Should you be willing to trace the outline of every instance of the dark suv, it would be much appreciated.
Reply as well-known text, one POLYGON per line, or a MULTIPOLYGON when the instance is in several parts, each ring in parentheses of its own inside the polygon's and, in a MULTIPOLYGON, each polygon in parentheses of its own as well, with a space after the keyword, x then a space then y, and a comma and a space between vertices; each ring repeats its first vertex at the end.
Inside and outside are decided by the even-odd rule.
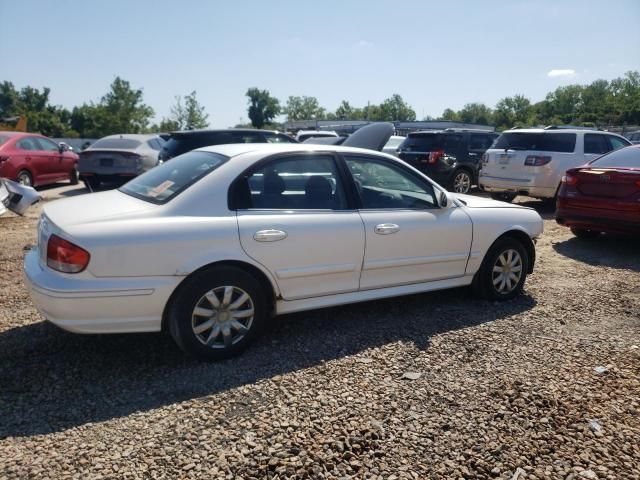
POLYGON ((423 131, 410 133, 398 149, 398 157, 423 172, 436 182, 457 193, 468 193, 472 185, 477 184, 482 155, 499 135, 494 132, 475 130, 448 129, 440 131, 423 131))
POLYGON ((159 154, 159 163, 161 163, 183 153, 202 147, 214 145, 242 143, 298 143, 296 140, 284 134, 268 130, 246 129, 223 129, 219 130, 199 130, 179 131, 171 133, 159 154))

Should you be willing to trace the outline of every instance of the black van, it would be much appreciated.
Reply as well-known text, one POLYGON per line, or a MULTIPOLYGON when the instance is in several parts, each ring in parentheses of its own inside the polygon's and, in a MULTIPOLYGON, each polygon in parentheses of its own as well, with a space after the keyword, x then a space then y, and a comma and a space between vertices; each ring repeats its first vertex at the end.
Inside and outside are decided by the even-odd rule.
POLYGON ((398 157, 423 172, 433 180, 450 190, 457 193, 468 193, 472 185, 477 184, 482 155, 492 144, 499 134, 491 131, 462 129, 448 129, 439 131, 422 131, 409 133, 398 149, 398 157))

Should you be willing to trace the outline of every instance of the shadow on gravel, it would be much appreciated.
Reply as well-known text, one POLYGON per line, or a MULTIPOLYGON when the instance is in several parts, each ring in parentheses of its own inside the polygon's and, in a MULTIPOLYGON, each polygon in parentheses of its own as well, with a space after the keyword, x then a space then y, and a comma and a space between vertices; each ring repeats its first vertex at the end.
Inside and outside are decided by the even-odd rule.
POLYGON ((242 355, 223 362, 204 364, 186 358, 166 334, 144 334, 85 336, 67 333, 46 322, 34 324, 0 333, 0 438, 48 433, 144 411, 219 392, 309 367, 398 341, 411 342, 419 349, 427 350, 432 336, 508 317, 533 308, 535 300, 526 294, 508 303, 491 303, 472 299, 467 288, 415 295, 289 315, 274 319, 271 329, 242 355))
POLYGON ((553 248, 560 254, 575 260, 596 266, 605 266, 613 268, 634 270, 632 271, 640 272, 640 255, 638 255, 638 238, 610 235, 605 234, 593 239, 581 239, 574 237, 567 240, 553 244, 553 248))

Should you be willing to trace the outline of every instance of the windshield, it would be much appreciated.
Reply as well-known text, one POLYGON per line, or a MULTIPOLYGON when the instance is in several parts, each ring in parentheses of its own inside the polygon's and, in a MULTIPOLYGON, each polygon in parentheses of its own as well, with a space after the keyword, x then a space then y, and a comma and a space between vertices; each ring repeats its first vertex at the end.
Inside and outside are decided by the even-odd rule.
POLYGON ((640 168, 640 149, 636 147, 628 147, 622 149, 613 151, 598 158, 589 164, 596 167, 607 167, 630 168, 640 168))
POLYGON ((137 177, 121 187, 120 191, 140 199, 159 204, 166 203, 193 184, 214 170, 229 158, 225 156, 211 152, 193 151, 179 156, 166 163, 160 165, 137 177))
POLYGON ((137 140, 126 138, 104 138, 97 141, 91 145, 90 149, 99 148, 133 149, 138 148, 141 144, 141 142, 137 140))
POLYGON ((443 148, 443 140, 442 135, 436 134, 410 134, 403 142, 401 146, 401 150, 424 152, 429 152, 441 149, 443 148))
POLYGON ((501 149, 559 152, 571 153, 574 151, 576 142, 576 133, 528 132, 509 132, 500 135, 492 148, 501 149))

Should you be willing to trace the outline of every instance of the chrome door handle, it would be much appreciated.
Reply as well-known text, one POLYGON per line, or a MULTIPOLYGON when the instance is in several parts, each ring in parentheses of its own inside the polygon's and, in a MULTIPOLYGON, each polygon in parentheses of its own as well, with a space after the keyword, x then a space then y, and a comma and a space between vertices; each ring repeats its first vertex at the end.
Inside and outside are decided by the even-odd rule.
POLYGON ((380 224, 375 227, 375 233, 382 235, 392 234, 397 232, 401 229, 400 228, 397 224, 387 223, 383 223, 385 224, 380 224))
POLYGON ((272 242, 282 240, 287 237, 287 233, 283 231, 274 229, 268 229, 266 230, 262 230, 255 233, 253 238, 257 241, 262 242, 272 242))

